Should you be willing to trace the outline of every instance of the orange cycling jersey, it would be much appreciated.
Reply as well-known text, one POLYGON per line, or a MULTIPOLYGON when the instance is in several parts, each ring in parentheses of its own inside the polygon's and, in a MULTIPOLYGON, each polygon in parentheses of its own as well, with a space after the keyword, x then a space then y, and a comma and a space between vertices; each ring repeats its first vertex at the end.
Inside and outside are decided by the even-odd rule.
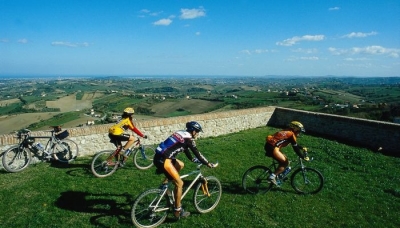
POLYGON ((292 131, 288 130, 284 130, 280 131, 275 133, 275 134, 267 136, 266 139, 267 142, 272 145, 279 148, 287 146, 290 142, 292 145, 296 145, 297 141, 295 134, 292 131))
POLYGON ((124 118, 117 122, 118 123, 109 128, 109 133, 113 135, 119 135, 123 134, 126 129, 129 129, 133 131, 137 134, 142 137, 144 136, 133 124, 130 118, 124 118))

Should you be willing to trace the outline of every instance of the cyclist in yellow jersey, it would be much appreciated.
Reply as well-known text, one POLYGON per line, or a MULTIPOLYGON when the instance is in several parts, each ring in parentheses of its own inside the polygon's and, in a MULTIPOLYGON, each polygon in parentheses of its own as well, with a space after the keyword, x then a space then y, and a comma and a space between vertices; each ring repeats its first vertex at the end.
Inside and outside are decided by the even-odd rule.
POLYGON ((127 156, 125 156, 126 150, 130 148, 134 142, 136 138, 132 135, 125 133, 125 130, 129 129, 134 132, 141 137, 146 138, 148 137, 142 133, 139 129, 135 127, 132 121, 132 116, 134 112, 134 109, 130 107, 124 109, 121 120, 119 120, 116 124, 109 128, 109 134, 110 142, 112 142, 117 148, 117 150, 121 150, 119 152, 120 155, 124 156, 124 163, 127 158, 127 156), (125 145, 122 148, 122 141, 127 141, 125 145))

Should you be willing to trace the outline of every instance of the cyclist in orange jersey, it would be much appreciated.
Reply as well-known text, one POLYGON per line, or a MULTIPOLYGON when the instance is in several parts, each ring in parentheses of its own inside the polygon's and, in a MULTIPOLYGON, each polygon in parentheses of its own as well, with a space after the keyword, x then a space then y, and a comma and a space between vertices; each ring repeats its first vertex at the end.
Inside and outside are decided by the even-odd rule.
POLYGON ((125 133, 125 130, 129 129, 134 132, 141 137, 146 138, 148 137, 142 133, 139 129, 135 127, 132 120, 132 116, 134 113, 134 109, 130 107, 126 108, 125 108, 121 118, 116 124, 109 128, 109 134, 110 142, 112 142, 117 148, 117 150, 121 150, 119 152, 120 155, 124 156, 124 159, 121 165, 122 167, 127 158, 125 154, 129 151, 125 151, 127 150, 131 147, 135 140, 135 136, 125 133), (122 148, 122 141, 127 141, 125 145, 122 148))
POLYGON ((300 157, 309 162, 309 159, 306 146, 305 148, 297 144, 297 138, 301 132, 305 132, 304 125, 297 121, 292 121, 287 129, 284 129, 266 137, 266 142, 264 147, 266 156, 271 157, 278 161, 279 164, 277 169, 268 177, 268 180, 276 185, 277 185, 276 178, 280 173, 282 173, 289 164, 289 162, 285 154, 281 152, 280 148, 287 146, 289 144, 291 144, 296 154, 300 157), (304 153, 301 152, 302 149, 304 153))

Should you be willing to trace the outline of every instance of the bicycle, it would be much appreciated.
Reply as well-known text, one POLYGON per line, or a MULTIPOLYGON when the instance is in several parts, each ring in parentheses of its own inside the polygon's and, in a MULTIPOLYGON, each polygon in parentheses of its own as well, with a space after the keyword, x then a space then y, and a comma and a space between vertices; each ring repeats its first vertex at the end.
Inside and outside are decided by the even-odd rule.
MULTIPOLYGON (((115 149, 117 150, 108 150, 102 151, 96 154, 93 159, 91 163, 91 171, 95 176, 100 178, 109 176, 113 174, 118 168, 122 166, 122 161, 123 163, 124 156, 120 155, 119 152, 121 150, 115 149)), ((129 153, 124 155, 129 156, 133 153, 133 160, 134 164, 138 169, 143 170, 148 169, 153 166, 153 158, 155 154, 155 148, 149 145, 143 145, 139 137, 134 143, 130 149, 129 153)))
MULTIPOLYGON (((169 187, 170 183, 167 185, 163 185, 163 188, 150 189, 140 194, 136 199, 133 204, 131 212, 131 218, 134 225, 138 227, 149 228, 158 226, 164 222, 169 212, 174 211, 174 201, 175 203, 174 195, 169 187)), ((222 187, 220 182, 216 177, 212 176, 204 177, 200 169, 201 164, 199 164, 196 170, 192 171, 187 174, 179 176, 183 179, 193 175, 197 175, 190 183, 186 189, 182 192, 181 201, 186 196, 190 189, 194 186, 193 204, 197 212, 202 213, 207 213, 215 209, 221 199, 222 191, 222 187)), ((214 167, 218 166, 217 162, 214 167)))
POLYGON ((4 152, 2 159, 2 163, 5 170, 9 172, 19 172, 27 168, 32 161, 32 152, 40 160, 49 160, 53 159, 62 163, 69 163, 75 160, 78 155, 78 145, 73 141, 66 138, 70 135, 66 130, 60 133, 62 127, 58 126, 50 126, 54 129, 50 131, 52 136, 31 136, 31 131, 28 129, 23 129, 17 132, 16 136, 19 140, 18 145, 12 146, 4 152), (49 138, 45 146, 39 143, 34 144, 36 140, 41 138, 49 138))
MULTIPOLYGON (((292 172, 290 179, 291 185, 296 192, 302 194, 314 194, 319 192, 323 188, 324 182, 324 178, 320 171, 313 168, 307 167, 304 164, 303 159, 299 157, 297 162, 289 172, 282 176, 283 173, 279 174, 276 178, 278 184, 277 187, 281 187, 284 182, 289 179, 288 175, 292 172)), ((278 162, 273 158, 272 164, 268 167, 261 165, 257 165, 250 168, 245 172, 242 178, 242 185, 245 191, 252 194, 265 193, 272 189, 275 185, 267 180, 269 176, 278 166, 278 162)), ((314 158, 309 158, 311 162, 314 158)))

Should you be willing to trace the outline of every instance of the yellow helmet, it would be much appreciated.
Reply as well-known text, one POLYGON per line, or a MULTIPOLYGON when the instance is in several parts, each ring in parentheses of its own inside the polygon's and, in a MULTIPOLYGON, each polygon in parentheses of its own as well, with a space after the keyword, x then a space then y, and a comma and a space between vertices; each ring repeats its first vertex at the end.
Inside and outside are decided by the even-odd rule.
POLYGON ((301 132, 305 132, 305 130, 303 124, 299 123, 301 122, 296 121, 292 121, 291 123, 290 121, 289 128, 290 128, 294 130, 294 131, 301 132))
POLYGON ((134 114, 134 109, 130 107, 128 107, 124 109, 124 113, 129 114, 134 114))

